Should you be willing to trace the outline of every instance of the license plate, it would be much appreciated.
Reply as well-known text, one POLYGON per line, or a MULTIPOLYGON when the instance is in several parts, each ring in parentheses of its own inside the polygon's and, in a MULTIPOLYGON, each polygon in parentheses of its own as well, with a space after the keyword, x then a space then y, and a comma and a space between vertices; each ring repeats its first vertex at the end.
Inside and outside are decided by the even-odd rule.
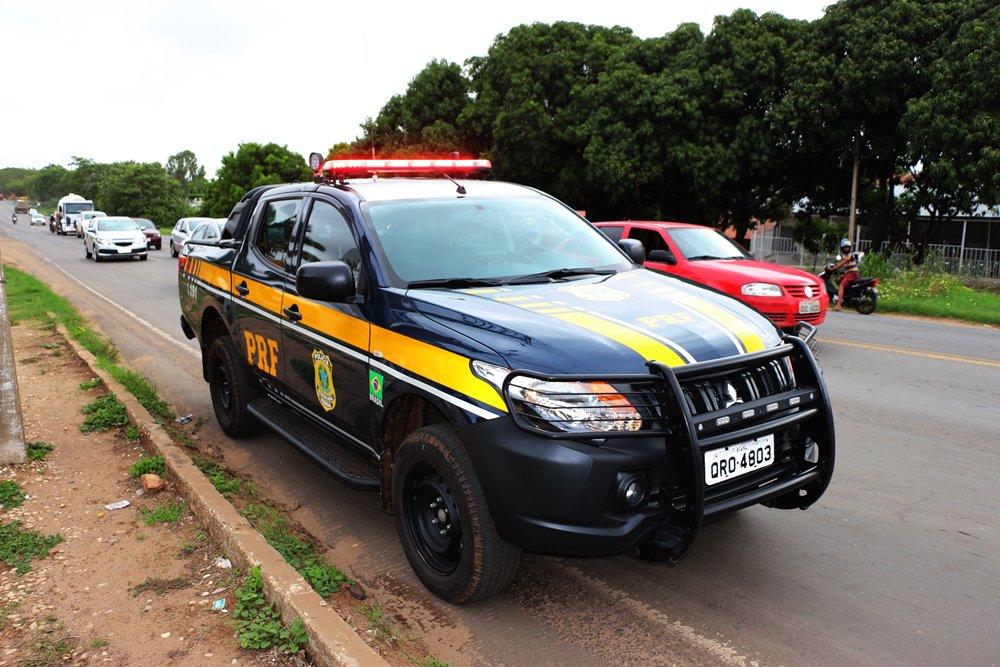
POLYGON ((723 482, 769 465, 774 462, 774 434, 769 434, 750 441, 739 443, 708 451, 704 454, 705 484, 709 486, 723 482))
POLYGON ((799 314, 814 314, 820 312, 820 300, 809 300, 799 302, 799 314))

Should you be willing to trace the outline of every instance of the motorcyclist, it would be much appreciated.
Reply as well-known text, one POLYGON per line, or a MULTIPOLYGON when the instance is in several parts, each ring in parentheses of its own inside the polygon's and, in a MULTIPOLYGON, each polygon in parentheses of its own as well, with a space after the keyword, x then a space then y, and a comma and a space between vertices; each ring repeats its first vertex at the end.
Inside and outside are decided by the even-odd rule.
POLYGON ((837 302, 833 309, 839 312, 842 308, 844 293, 847 286, 859 277, 859 259, 856 253, 852 252, 852 245, 849 239, 845 238, 840 241, 841 256, 842 260, 831 268, 831 273, 843 269, 846 271, 840 280, 838 290, 837 302))

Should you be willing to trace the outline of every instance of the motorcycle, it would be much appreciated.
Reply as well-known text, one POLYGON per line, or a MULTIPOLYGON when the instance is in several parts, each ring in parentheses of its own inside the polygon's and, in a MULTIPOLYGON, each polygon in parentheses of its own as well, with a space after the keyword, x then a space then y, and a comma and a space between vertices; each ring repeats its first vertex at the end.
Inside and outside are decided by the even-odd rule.
MULTIPOLYGON (((867 277, 858 277, 845 288, 843 306, 855 308, 858 313, 866 315, 875 311, 877 304, 879 279, 867 277)), ((834 263, 829 263, 818 275, 823 281, 830 299, 830 307, 836 305, 838 297, 838 284, 834 282, 832 270, 834 263)))

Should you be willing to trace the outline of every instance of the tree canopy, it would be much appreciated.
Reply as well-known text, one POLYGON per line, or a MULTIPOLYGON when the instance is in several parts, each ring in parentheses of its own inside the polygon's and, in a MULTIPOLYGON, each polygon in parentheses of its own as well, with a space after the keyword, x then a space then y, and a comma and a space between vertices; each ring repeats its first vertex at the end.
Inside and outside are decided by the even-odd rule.
POLYGON ((237 151, 228 153, 222 160, 222 164, 214 179, 207 184, 202 209, 203 216, 226 217, 235 203, 249 190, 258 186, 311 180, 311 173, 304 157, 291 151, 286 147, 271 143, 263 145, 256 143, 246 143, 240 145, 237 151))

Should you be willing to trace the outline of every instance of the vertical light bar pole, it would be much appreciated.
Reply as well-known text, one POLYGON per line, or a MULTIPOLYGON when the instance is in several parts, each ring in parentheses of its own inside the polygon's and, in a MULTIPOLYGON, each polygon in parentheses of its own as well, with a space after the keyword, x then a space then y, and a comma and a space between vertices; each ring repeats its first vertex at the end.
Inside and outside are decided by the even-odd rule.
POLYGON ((13 347, 6 298, 6 283, 3 271, 2 259, 0 259, 0 464, 21 463, 27 461, 22 418, 18 389, 13 347))

